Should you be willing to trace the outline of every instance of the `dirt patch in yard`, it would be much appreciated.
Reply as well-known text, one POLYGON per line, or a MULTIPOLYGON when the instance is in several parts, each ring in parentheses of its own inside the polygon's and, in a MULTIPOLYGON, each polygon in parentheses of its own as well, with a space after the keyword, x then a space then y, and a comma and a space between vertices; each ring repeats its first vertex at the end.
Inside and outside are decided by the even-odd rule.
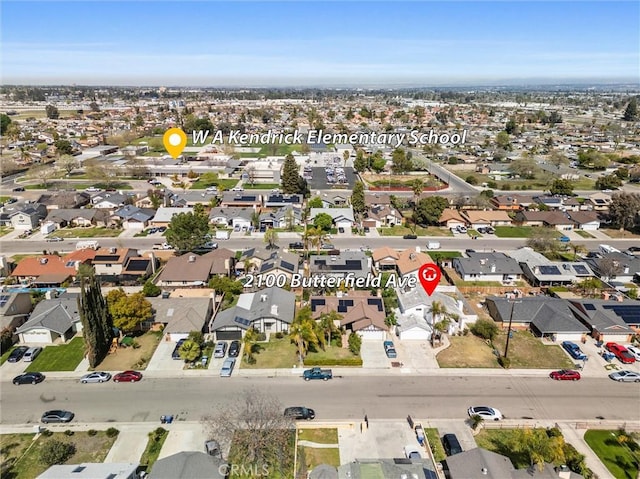
POLYGON ((138 349, 131 347, 118 347, 116 351, 108 355, 100 364, 96 369, 110 371, 134 369, 145 369, 149 361, 162 337, 162 332, 158 331, 151 331, 135 338, 136 343, 140 345, 138 349))
POLYGON ((499 367, 497 359, 490 346, 483 340, 470 334, 466 336, 453 336, 449 338, 451 345, 446 349, 440 352, 436 358, 440 367, 447 368, 492 368, 499 367))

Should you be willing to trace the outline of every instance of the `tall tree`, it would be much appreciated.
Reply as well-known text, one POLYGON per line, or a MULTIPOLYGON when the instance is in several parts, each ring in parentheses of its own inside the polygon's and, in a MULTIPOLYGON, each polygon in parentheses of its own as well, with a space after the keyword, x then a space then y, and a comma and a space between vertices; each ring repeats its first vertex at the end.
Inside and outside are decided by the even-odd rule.
POLYGON ((365 204, 364 185, 361 181, 356 181, 353 190, 351 198, 351 202, 353 209, 356 213, 360 214, 364 213, 366 208, 365 204))
POLYGON ((632 97, 628 104, 626 108, 623 116, 623 120, 628 121, 636 121, 638 118, 638 112, 637 97, 632 97))
POLYGON ((106 301, 115 326, 126 332, 134 331, 141 322, 151 319, 153 315, 151 303, 145 298, 142 292, 127 295, 121 288, 110 291, 106 296, 106 301))
POLYGON ((264 241, 267 245, 267 249, 272 249, 276 247, 276 244, 278 240, 278 235, 277 231, 273 228, 270 228, 265 231, 264 236, 264 241))
POLYGON ((282 169, 281 181, 282 189, 285 194, 306 194, 306 182, 299 174, 299 167, 292 154, 288 154, 285 159, 282 169))
POLYGON ((413 169, 413 164, 410 156, 406 153, 404 149, 400 148, 396 148, 392 154, 392 169, 393 173, 398 174, 403 174, 408 172, 413 169))
POLYGON ((182 252, 191 251, 201 246, 206 243, 206 236, 209 231, 209 226, 208 217, 203 213, 196 213, 194 209, 194 212, 180 213, 173 216, 169 224, 166 234, 167 243, 177 250, 182 252))
POLYGON ((317 334, 317 327, 315 322, 312 317, 311 309, 308 306, 301 309, 292 323, 290 329, 289 336, 292 342, 296 345, 299 360, 302 364, 310 346, 319 344, 319 340, 317 334))
POLYGON ((440 216, 444 210, 449 204, 447 199, 439 196, 432 196, 418 200, 413 218, 416 224, 425 225, 433 225, 438 224, 440 216))
POLYGON ((4 114, 0 114, 0 135, 4 137, 6 133, 9 126, 12 122, 11 118, 7 115, 3 113, 4 114))
POLYGON ((88 358, 90 367, 94 368, 98 366, 108 353, 114 333, 113 330, 113 320, 109 311, 104 297, 101 292, 100 283, 95 276, 83 278, 81 282, 81 290, 78 300, 78 309, 83 328, 83 335, 85 346, 86 357, 88 358))
POLYGON ((181 359, 186 363, 192 363, 200 357, 201 353, 201 348, 199 344, 195 341, 191 340, 186 340, 181 346, 178 352, 181 359))
POLYGON ((45 108, 45 112, 48 119, 58 119, 59 117, 59 112, 58 108, 52 105, 47 105, 45 108))
POLYGON ((609 210, 609 216, 611 219, 613 224, 622 231, 626 229, 628 230, 632 228, 640 222, 640 218, 639 214, 640 210, 640 194, 632 193, 621 193, 613 195, 609 210))
POLYGON ((551 186, 550 191, 552 195, 573 195, 573 184, 570 180, 558 178, 554 180, 551 186))
POLYGON ((364 151, 362 149, 358 149, 356 154, 356 158, 354 161, 354 169, 359 173, 363 172, 366 170, 367 166, 367 159, 366 159, 364 151))
POLYGON ((244 349, 243 350, 243 355, 245 360, 248 364, 252 364, 256 361, 254 356, 256 345, 258 338, 258 332, 253 328, 249 328, 245 333, 243 340, 244 349))

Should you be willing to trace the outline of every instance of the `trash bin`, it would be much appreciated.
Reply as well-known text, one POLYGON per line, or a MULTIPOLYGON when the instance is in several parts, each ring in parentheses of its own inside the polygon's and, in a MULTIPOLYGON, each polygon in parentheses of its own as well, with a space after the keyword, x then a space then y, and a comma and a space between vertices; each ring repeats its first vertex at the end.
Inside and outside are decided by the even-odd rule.
POLYGON ((204 356, 201 358, 201 362, 202 366, 206 366, 208 360, 208 356, 204 356))
POLYGON ((173 420, 173 416, 171 415, 168 416, 167 415, 165 419, 167 424, 171 424, 173 420))

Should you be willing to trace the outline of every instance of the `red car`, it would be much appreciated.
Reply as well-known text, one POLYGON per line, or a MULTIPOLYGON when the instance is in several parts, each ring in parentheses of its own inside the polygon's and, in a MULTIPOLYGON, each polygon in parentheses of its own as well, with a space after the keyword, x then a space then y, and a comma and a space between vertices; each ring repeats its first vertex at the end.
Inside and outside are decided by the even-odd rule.
POLYGON ((549 374, 550 378, 557 380, 571 380, 575 381, 580 379, 582 377, 578 371, 570 370, 557 370, 559 371, 554 371, 549 374))
POLYGON ((117 383, 118 382, 136 382, 142 380, 142 373, 135 371, 129 370, 117 374, 113 376, 113 381, 117 383))
POLYGON ((606 343, 605 348, 616 356, 622 363, 627 364, 631 364, 635 362, 635 357, 623 346, 613 342, 608 342, 610 343, 606 343))

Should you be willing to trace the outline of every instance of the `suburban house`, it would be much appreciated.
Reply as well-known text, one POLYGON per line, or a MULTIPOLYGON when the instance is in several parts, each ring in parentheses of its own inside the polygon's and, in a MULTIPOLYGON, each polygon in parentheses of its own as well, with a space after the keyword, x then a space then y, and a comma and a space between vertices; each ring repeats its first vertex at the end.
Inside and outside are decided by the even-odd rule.
POLYGON ((316 217, 317 215, 323 213, 328 214, 331 218, 336 228, 341 228, 349 229, 353 227, 355 223, 353 211, 351 207, 346 208, 311 208, 310 211, 309 217, 312 222, 316 217))
POLYGON ((503 328, 507 328, 511 318, 513 329, 530 329, 536 336, 548 338, 554 341, 580 341, 590 330, 579 320, 570 303, 566 300, 542 296, 518 298, 517 300, 499 297, 488 297, 485 302, 490 315, 503 328))
POLYGON ((0 331, 5 329, 14 330, 21 325, 27 320, 32 308, 31 298, 29 293, 25 292, 16 293, 4 292, 0 292, 0 331))
POLYGON ((372 251, 373 267, 378 271, 396 270, 396 263, 399 258, 399 254, 397 250, 389 247, 382 247, 376 249, 372 251))
POLYGON ((223 248, 218 248, 203 255, 203 257, 209 259, 211 263, 210 273, 211 277, 222 276, 231 276, 234 271, 235 259, 235 253, 229 249, 223 248))
POLYGON ((57 192, 48 192, 42 195, 38 198, 37 203, 44 204, 48 211, 59 209, 73 209, 80 208, 89 204, 90 200, 90 196, 87 192, 73 191, 59 191, 57 192))
POLYGON ((217 207, 211 209, 208 217, 211 224, 219 225, 225 227, 231 227, 238 230, 243 229, 249 229, 252 225, 251 221, 255 210, 248 207, 217 207))
POLYGON ((100 193, 92 197, 92 203, 94 208, 103 209, 114 210, 127 204, 133 197, 127 194, 115 193, 100 193))
POLYGON ((604 193, 600 192, 596 192, 588 196, 587 201, 592 207, 593 211, 608 211, 612 200, 611 195, 604 193))
POLYGON ((402 214, 392 207, 383 206, 381 207, 373 207, 369 209, 368 213, 366 213, 366 217, 363 221, 363 227, 375 228, 388 226, 389 227, 402 224, 404 220, 402 214))
POLYGON ((346 207, 349 203, 350 199, 350 195, 340 192, 332 191, 334 192, 329 192, 323 193, 321 199, 322 199, 323 207, 329 208, 342 207, 346 207))
POLYGON ((263 265, 270 264, 268 269, 272 269, 275 265, 285 271, 289 272, 289 277, 292 271, 298 272, 300 258, 296 253, 288 252, 282 252, 278 249, 271 250, 264 247, 246 249, 235 265, 235 271, 245 273, 262 271, 263 265))
POLYGON ((496 195, 491 198, 490 202, 494 209, 498 210, 513 211, 519 211, 528 208, 534 201, 529 197, 524 196, 520 195, 496 195))
POLYGON ((439 219, 439 223, 441 226, 445 226, 449 229, 454 229, 460 226, 466 226, 467 220, 462 216, 458 210, 450 208, 445 208, 442 213, 439 219))
POLYGON ((155 324, 162 324, 164 328, 163 331, 168 340, 175 341, 187 338, 190 332, 195 331, 204 332, 208 332, 208 327, 213 314, 213 301, 211 297, 207 298, 196 297, 192 298, 154 297, 156 298, 147 298, 151 304, 154 315, 152 322, 155 324))
POLYGON ((286 229, 292 227, 297 226, 302 224, 302 210, 299 208, 291 206, 287 206, 280 208, 276 212, 271 211, 260 214, 260 230, 263 231, 269 228, 279 228, 286 229))
POLYGON ((573 221, 576 227, 581 230, 590 231, 599 230, 601 223, 597 212, 589 211, 573 211, 568 213, 569 218, 573 221))
POLYGON ((344 251, 337 255, 321 255, 311 254, 309 261, 311 275, 321 275, 332 276, 345 279, 350 272, 356 278, 366 277, 370 270, 370 260, 363 252, 357 251, 344 251))
POLYGON ((170 258, 163 269, 158 278, 157 285, 163 287, 201 287, 207 285, 209 280, 214 276, 219 275, 228 275, 233 267, 233 252, 223 248, 224 249, 215 250, 201 256, 194 253, 187 253, 177 257, 170 258))
POLYGON ((3 224, 14 227, 14 229, 23 231, 36 229, 47 216, 47 210, 45 205, 34 203, 26 202, 24 203, 17 203, 3 208, 3 215, 6 219, 3 219, 3 224))
POLYGON ((218 479, 224 479, 228 476, 224 473, 228 468, 226 462, 220 458, 198 451, 184 451, 158 459, 153 465, 151 471, 147 477, 150 479, 193 479, 197 478, 218 479))
POLYGON ((454 258, 452 263, 455 270, 464 281, 493 281, 503 283, 509 283, 522 279, 522 270, 516 260, 500 252, 468 252, 468 258, 460 257, 454 258))
POLYGON ((419 269, 425 264, 431 263, 433 262, 429 255, 419 252, 419 246, 416 250, 406 249, 399 252, 396 262, 396 270, 399 276, 403 278, 411 276, 417 277, 419 269))
POLYGON ((109 222, 109 214, 108 210, 102 210, 92 208, 88 209, 52 209, 47 216, 45 221, 55 223, 59 228, 70 227, 106 227, 109 222))
POLYGON ((534 286, 544 286, 542 287, 554 286, 569 285, 594 276, 593 272, 586 262, 553 262, 541 254, 528 247, 524 247, 510 253, 510 256, 516 260, 520 266, 528 282, 534 286))
POLYGON ((35 479, 96 479, 100 478, 109 479, 137 479, 141 476, 137 472, 139 467, 139 463, 118 463, 109 462, 105 463, 91 463, 52 465, 35 479))
POLYGON ((337 468, 337 475, 320 475, 313 477, 313 470, 309 479, 324 479, 325 477, 341 479, 360 478, 384 478, 417 479, 431 479, 437 476, 435 471, 436 467, 431 460, 424 457, 420 459, 400 459, 392 458, 370 459, 358 459, 352 462, 341 465, 337 468))
POLYGON ((382 193, 365 191, 365 205, 369 208, 375 207, 377 208, 385 206, 391 206, 391 195, 386 193, 382 193))
POLYGON ((82 326, 78 310, 78 294, 74 293, 65 293, 56 298, 46 299, 37 304, 28 320, 16 330, 22 343, 53 343, 59 339, 65 342, 72 338, 74 335, 82 330, 82 326))
POLYGON ((211 324, 210 331, 215 333, 217 340, 229 340, 242 339, 245 331, 252 328, 265 333, 288 332, 289 328, 295 317, 295 294, 281 288, 271 287, 255 292, 241 294, 236 305, 228 309, 218 312, 211 324))
POLYGON ((155 270, 156 265, 155 263, 156 259, 152 256, 147 257, 135 256, 131 256, 126 259, 119 277, 120 280, 124 282, 136 282, 152 274, 155 270))
POLYGON ((476 229, 480 227, 499 226, 507 226, 512 224, 512 220, 509 216, 506 211, 482 210, 463 210, 461 214, 465 218, 467 219, 467 224, 473 228, 476 229))
POLYGON ((560 231, 573 230, 575 222, 570 219, 566 212, 558 211, 521 211, 516 214, 516 221, 526 226, 541 226, 552 227, 560 231))
POLYGON ((585 260, 594 272, 602 279, 608 282, 615 281, 615 283, 628 283, 633 282, 635 278, 640 276, 640 258, 632 255, 620 252, 614 252, 605 254, 598 258, 587 258, 585 260))
POLYGON ((150 221, 156 214, 156 210, 153 209, 141 208, 131 205, 127 205, 113 212, 112 217, 120 221, 124 229, 130 229, 143 230, 148 226, 150 221))
POLYGON ((619 299, 595 300, 588 299, 570 300, 570 302, 577 312, 577 317, 589 330, 592 336, 597 340, 605 342, 630 342, 632 335, 640 333, 640 304, 636 301, 623 299, 620 295, 619 299))
POLYGON ((157 227, 168 227, 171 220, 174 215, 182 213, 193 213, 193 208, 191 207, 180 208, 174 207, 159 207, 156 212, 155 216, 153 218, 150 222, 152 226, 157 227))
POLYGON ((335 325, 357 333, 364 339, 386 339, 386 334, 389 329, 385 322, 386 316, 382 297, 370 296, 368 291, 351 291, 349 295, 335 296, 310 296, 310 304, 313 319, 317 320, 323 315, 336 310, 341 316, 340 324, 335 325))
POLYGON ((137 250, 128 248, 120 248, 112 247, 110 248, 101 248, 97 250, 92 262, 96 275, 101 276, 120 276, 123 272, 125 265, 130 258, 137 258, 138 254, 137 250))
POLYGON ((59 286, 63 283, 75 277, 78 266, 77 262, 55 255, 44 255, 40 256, 23 258, 17 265, 11 274, 20 284, 30 284, 37 285, 41 287, 52 286, 52 287, 59 286))
POLYGON ((287 194, 274 193, 266 195, 264 202, 264 206, 268 208, 279 208, 289 206, 299 208, 302 206, 303 199, 302 195, 292 194, 291 195, 287 194))
POLYGON ((262 205, 262 197, 260 194, 240 192, 224 192, 220 205, 222 207, 246 207, 257 211, 262 205))

